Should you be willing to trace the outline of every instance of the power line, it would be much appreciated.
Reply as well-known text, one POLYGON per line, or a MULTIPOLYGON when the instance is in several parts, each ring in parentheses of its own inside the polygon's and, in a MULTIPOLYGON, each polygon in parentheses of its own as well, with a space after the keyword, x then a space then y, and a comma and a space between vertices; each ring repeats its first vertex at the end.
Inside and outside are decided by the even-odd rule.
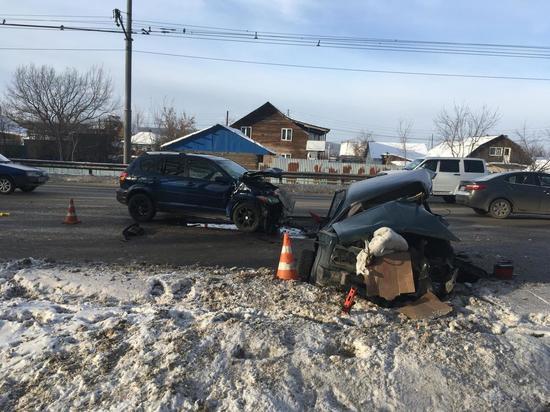
POLYGON ((461 73, 420 72, 398 71, 369 69, 353 68, 326 66, 306 65, 248 60, 210 57, 204 56, 188 55, 173 53, 138 50, 134 50, 134 52, 144 54, 155 55, 212 61, 228 62, 237 63, 270 66, 294 68, 298 68, 352 72, 374 73, 385 74, 424 76, 449 77, 488 79, 513 80, 536 81, 550 81, 550 78, 536 77, 503 76, 495 75, 460 74, 461 73))
MULTIPOLYGON (((216 41, 296 46, 379 51, 468 55, 475 56, 546 59, 550 59, 550 46, 540 46, 503 44, 408 40, 343 36, 300 34, 277 32, 265 32, 209 26, 202 26, 167 23, 160 26, 154 26, 162 22, 146 20, 137 20, 143 24, 152 23, 152 26, 144 26, 131 33, 134 34, 216 41)), ((22 19, 30 21, 44 21, 44 19, 22 19)), ((96 22, 96 24, 105 25, 105 21, 96 22)), ((37 27, 45 27, 45 25, 26 25, 37 27)), ((93 31, 93 27, 88 27, 87 30, 93 31)), ((56 21, 60 18, 52 15, 56 21)), ((60 26, 51 26, 53 30, 60 26)), ((15 25, 12 23, 3 23, 7 25, 15 25)), ((98 28, 102 32, 104 29, 98 28)))
MULTIPOLYGON (((356 68, 325 66, 305 65, 286 63, 260 61, 237 59, 231 59, 206 56, 187 55, 174 53, 149 51, 143 50, 134 50, 135 53, 192 59, 246 64, 280 67, 338 71, 366 73, 390 74, 395 75, 448 77, 509 80, 536 81, 550 81, 550 78, 534 77, 501 76, 496 75, 462 74, 458 73, 424 72, 420 72, 398 71, 356 68)), ((52 48, 0 47, 0 50, 13 51, 21 50, 22 51, 121 51, 121 49, 93 48, 52 48)), ((120 34, 124 32, 115 31, 120 34)))

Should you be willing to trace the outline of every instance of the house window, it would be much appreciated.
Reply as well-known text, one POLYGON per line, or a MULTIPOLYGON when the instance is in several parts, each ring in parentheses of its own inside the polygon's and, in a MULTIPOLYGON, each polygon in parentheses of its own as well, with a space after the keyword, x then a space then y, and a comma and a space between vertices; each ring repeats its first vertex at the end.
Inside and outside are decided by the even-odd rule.
POLYGON ((292 157, 290 153, 282 153, 281 152, 280 157, 284 158, 289 159, 292 157))
POLYGON ((250 126, 242 126, 241 129, 241 131, 245 136, 250 137, 251 137, 252 131, 252 127, 250 126))
POLYGON ((503 148, 501 147, 490 147, 489 152, 489 156, 499 157, 502 156, 503 152, 503 148))
POLYGON ((505 147, 504 150, 504 156, 510 156, 511 152, 511 148, 509 147, 505 147))
POLYGON ((281 131, 281 140, 286 141, 292 141, 292 129, 290 128, 282 128, 281 131))

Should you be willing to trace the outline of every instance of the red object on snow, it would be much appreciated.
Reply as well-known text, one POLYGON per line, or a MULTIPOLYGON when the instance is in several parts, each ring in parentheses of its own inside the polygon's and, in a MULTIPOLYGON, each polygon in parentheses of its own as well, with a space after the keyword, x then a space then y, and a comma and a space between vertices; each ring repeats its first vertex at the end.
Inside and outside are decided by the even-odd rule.
POLYGON ((343 310, 342 308, 343 313, 349 314, 353 305, 356 304, 354 300, 357 293, 357 288, 353 287, 351 287, 347 295, 343 305, 343 310))
POLYGON ((503 260, 498 262, 498 263, 494 265, 494 276, 497 278, 505 280, 509 280, 513 278, 513 262, 509 260, 503 260))

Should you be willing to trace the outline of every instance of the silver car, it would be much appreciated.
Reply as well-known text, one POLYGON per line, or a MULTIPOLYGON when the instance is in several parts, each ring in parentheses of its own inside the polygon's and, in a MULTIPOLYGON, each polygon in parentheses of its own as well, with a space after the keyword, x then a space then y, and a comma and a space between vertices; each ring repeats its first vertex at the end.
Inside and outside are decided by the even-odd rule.
POLYGON ((470 207, 477 213, 481 215, 488 214, 492 217, 502 219, 506 218, 512 213, 523 213, 550 214, 550 174, 538 172, 504 172, 490 175, 470 181, 461 181, 456 194, 457 203, 470 207))

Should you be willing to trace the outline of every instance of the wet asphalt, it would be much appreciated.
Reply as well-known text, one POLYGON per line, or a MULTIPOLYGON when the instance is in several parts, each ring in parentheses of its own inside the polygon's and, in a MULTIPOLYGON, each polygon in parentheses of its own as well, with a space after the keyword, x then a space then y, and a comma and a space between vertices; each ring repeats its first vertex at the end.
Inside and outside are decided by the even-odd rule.
MULTIPOLYGON (((143 225, 146 235, 123 242, 121 231, 132 222, 125 206, 116 201, 114 187, 78 183, 50 183, 31 193, 24 193, 18 190, 9 196, 0 196, 0 212, 10 212, 10 217, 0 217, 0 259, 31 257, 68 261, 142 262, 175 265, 199 264, 204 266, 273 267, 277 265, 280 249, 280 237, 261 234, 249 234, 228 230, 184 226, 168 215, 159 215, 153 222, 143 225), (70 197, 74 199, 78 216, 82 223, 72 226, 62 224, 70 197)), ((536 216, 517 216, 504 220, 478 216, 469 209, 458 205, 448 205, 436 199, 431 204, 435 212, 446 216, 452 231, 462 240, 454 244, 456 250, 464 251, 489 271, 500 257, 512 259, 517 273, 526 281, 547 282, 550 277, 550 217, 536 216)), ((331 194, 293 194, 296 201, 295 215, 307 216, 309 209, 321 214, 329 208, 331 194)), ((311 240, 294 239, 293 247, 296 255, 304 248, 311 247, 311 240)), ((306 224, 309 219, 298 219, 298 223, 306 224)))

